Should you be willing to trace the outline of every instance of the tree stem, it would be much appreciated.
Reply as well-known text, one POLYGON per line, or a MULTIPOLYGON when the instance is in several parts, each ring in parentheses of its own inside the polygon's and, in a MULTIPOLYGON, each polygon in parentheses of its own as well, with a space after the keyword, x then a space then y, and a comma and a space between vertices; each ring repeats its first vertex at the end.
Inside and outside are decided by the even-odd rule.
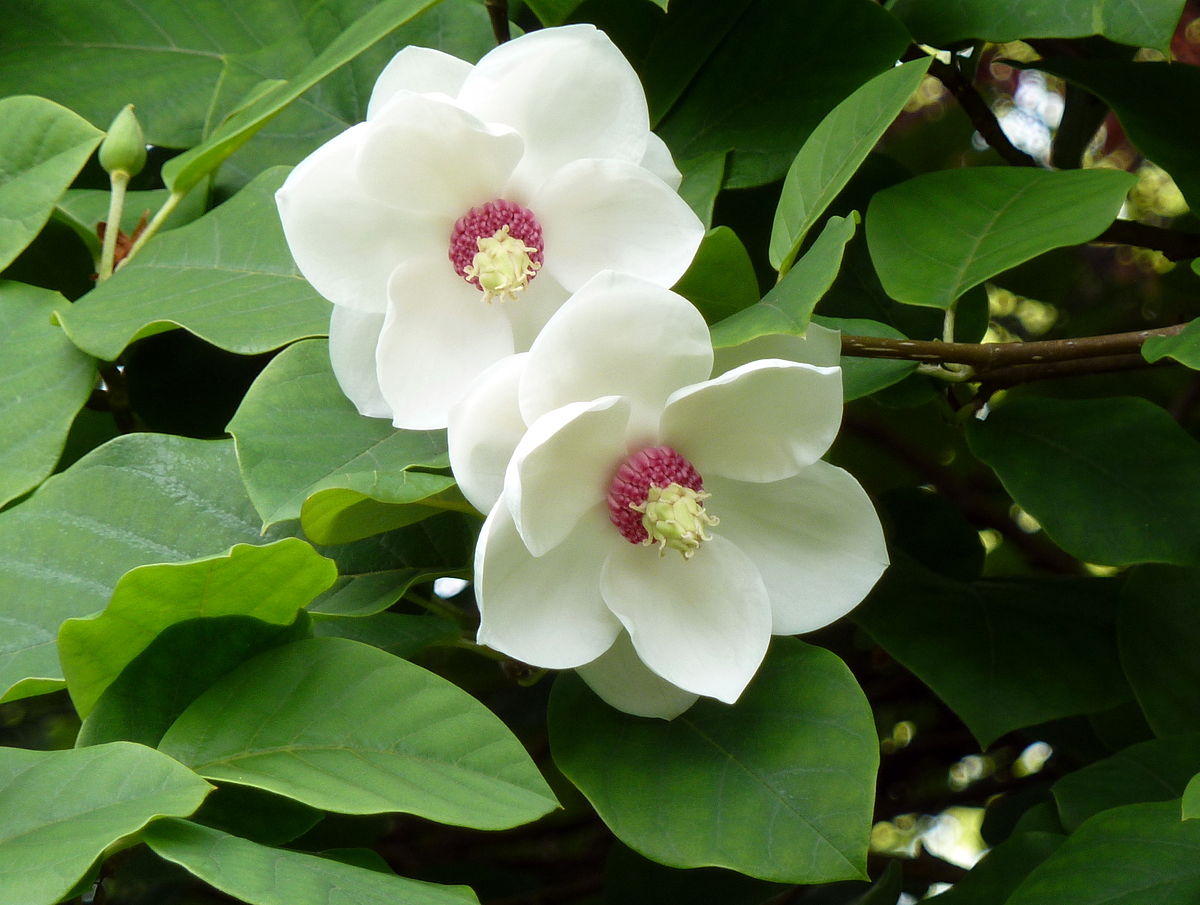
POLYGON ((120 224, 125 202, 126 189, 131 177, 126 170, 114 170, 110 175, 110 202, 104 232, 100 261, 97 276, 97 283, 107 280, 113 274, 116 245, 120 232, 120 224))

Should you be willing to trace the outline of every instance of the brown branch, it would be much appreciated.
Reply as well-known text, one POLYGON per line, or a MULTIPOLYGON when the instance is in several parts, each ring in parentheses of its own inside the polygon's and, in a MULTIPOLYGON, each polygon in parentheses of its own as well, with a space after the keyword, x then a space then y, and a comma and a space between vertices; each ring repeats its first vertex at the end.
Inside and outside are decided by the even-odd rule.
POLYGON ((511 33, 508 15, 508 0, 484 0, 484 5, 489 15, 496 43, 501 44, 511 39, 511 33))
POLYGON ((970 378, 984 386, 984 398, 996 390, 1038 380, 1109 372, 1158 366, 1146 361, 1139 353, 1092 357, 1060 361, 1051 361, 1038 364, 1021 364, 982 371, 970 378))
POLYGON ((1189 260, 1200 256, 1200 234, 1174 230, 1128 220, 1117 220, 1091 242, 1123 244, 1152 249, 1158 251, 1171 261, 1189 260))

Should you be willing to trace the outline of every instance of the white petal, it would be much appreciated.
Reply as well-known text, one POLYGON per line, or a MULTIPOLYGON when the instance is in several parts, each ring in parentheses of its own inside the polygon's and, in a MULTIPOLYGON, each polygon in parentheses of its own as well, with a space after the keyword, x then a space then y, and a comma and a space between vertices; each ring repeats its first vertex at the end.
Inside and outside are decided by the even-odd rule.
POLYGON ((687 456, 702 476, 719 475, 746 481, 769 482, 789 477, 821 457, 835 438, 842 416, 841 368, 822 368, 776 359, 748 363, 706 383, 685 387, 671 396, 661 418, 662 440, 687 456))
POLYGON ((448 248, 452 223, 473 207, 500 198, 512 172, 522 154, 523 142, 517 134, 484 123, 446 100, 432 96, 402 92, 394 96, 377 118, 370 122, 357 159, 357 175, 364 191, 399 209, 429 212, 446 218, 444 245, 448 248))
POLYGON ((682 181, 682 175, 674 162, 670 151, 665 142, 654 133, 649 133, 646 152, 640 163, 642 167, 653 173, 665 182, 673 190, 677 191, 682 181))
POLYGON ((535 194, 530 202, 543 228, 546 267, 568 290, 576 290, 599 271, 609 269, 628 273, 669 288, 686 272, 704 235, 704 227, 689 206, 663 181, 644 168, 624 161, 594 159, 571 162, 554 173, 535 194))
POLYGON ((503 501, 490 512, 479 537, 475 560, 475 589, 481 615, 478 642, 527 663, 548 668, 570 668, 591 661, 608 649, 620 631, 620 625, 604 604, 599 593, 599 573, 612 530, 603 507, 594 510, 560 546, 541 558, 531 556, 517 532, 503 501))
POLYGON ((520 166, 519 181, 531 186, 539 183, 551 172, 571 160, 596 157, 615 158, 635 163, 644 157, 649 133, 648 112, 643 90, 634 70, 607 36, 587 24, 533 31, 493 49, 480 60, 461 87, 457 101, 485 121, 503 123, 517 130, 526 141, 526 155, 520 166))
POLYGON ((569 294, 549 273, 539 272, 520 293, 517 298, 505 303, 504 309, 510 318, 516 349, 523 351, 528 350, 546 323, 568 298, 569 294))
POLYGON ((456 95, 472 68, 470 63, 432 48, 409 46, 397 53, 384 69, 376 81, 367 108, 367 120, 374 119, 387 104, 398 92, 405 91, 417 93, 438 93, 452 97, 456 95))
POLYGON ((410 429, 435 429, 447 426, 449 409, 465 396, 470 384, 485 368, 514 351, 509 323, 498 303, 484 303, 481 291, 458 276, 446 259, 415 259, 397 267, 389 284, 390 300, 377 352, 377 364, 382 393, 393 410, 395 426, 410 429))
POLYGON ((642 661, 665 680, 685 690, 734 703, 759 667, 771 637, 771 611, 766 589, 752 560, 734 544, 718 533, 687 561, 669 549, 663 557, 653 548, 627 543, 611 553, 602 570, 601 589, 605 602, 625 626, 642 661))
POLYGON ((363 416, 391 419, 391 408, 383 397, 376 370, 376 349, 384 321, 384 314, 357 311, 335 304, 332 312, 329 333, 329 351, 332 368, 342 390, 363 416))
POLYGON ((460 490, 471 504, 481 512, 488 512, 500 498, 506 469, 514 451, 526 428, 517 403, 517 386, 527 356, 523 353, 505 357, 484 370, 472 384, 465 397, 449 410, 448 439, 450 465, 460 490))
POLYGON ((655 422, 668 397, 679 388, 706 378, 711 371, 712 353, 708 328, 698 310, 683 298, 667 289, 626 274, 603 272, 575 293, 551 318, 531 347, 528 367, 520 389, 520 406, 527 423, 564 404, 610 394, 626 396, 645 412, 652 412, 655 422))
POLYGON ((622 631, 610 649, 595 660, 577 668, 577 672, 596 694, 613 707, 636 716, 653 717, 670 720, 687 710, 698 699, 698 695, 684 691, 668 682, 646 667, 637 654, 627 633, 622 631))
POLYGON ((741 482, 718 478, 706 480, 705 489, 713 495, 707 505, 721 520, 717 530, 735 542, 756 564, 771 598, 774 634, 791 634, 815 630, 847 614, 868 594, 888 564, 888 556, 878 516, 865 492, 851 474, 820 460, 794 477, 770 484, 741 482))
POLYGON ((715 349, 713 374, 719 375, 753 361, 767 359, 778 359, 810 364, 822 367, 837 367, 840 362, 840 331, 830 329, 811 322, 804 337, 785 334, 769 334, 760 336, 738 345, 715 349))
POLYGON ((338 305, 382 314, 386 306, 388 278, 399 262, 412 255, 448 249, 448 238, 428 216, 398 212, 363 191, 354 175, 354 164, 369 127, 362 123, 334 138, 297 165, 275 195, 286 239, 300 271, 321 295, 338 305))
MULTIPOLYGON (((514 451, 505 479, 504 496, 521 536, 533 556, 541 556, 562 542, 584 514, 599 503, 604 505, 614 473, 627 455, 625 434, 630 412, 629 401, 614 395, 585 402, 573 403, 548 413, 531 424, 514 451)), ((615 536, 620 536, 616 527, 609 524, 609 530, 615 536)))

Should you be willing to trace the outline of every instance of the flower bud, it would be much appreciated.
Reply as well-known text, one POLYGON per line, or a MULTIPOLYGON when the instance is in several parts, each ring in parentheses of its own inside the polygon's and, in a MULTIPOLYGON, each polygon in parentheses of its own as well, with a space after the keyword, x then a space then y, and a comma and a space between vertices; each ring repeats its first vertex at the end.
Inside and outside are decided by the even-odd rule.
POLYGON ((134 108, 131 104, 124 107, 114 119, 99 149, 99 161, 104 170, 111 174, 117 171, 124 171, 130 176, 137 175, 145 165, 147 155, 142 129, 134 113, 134 108))

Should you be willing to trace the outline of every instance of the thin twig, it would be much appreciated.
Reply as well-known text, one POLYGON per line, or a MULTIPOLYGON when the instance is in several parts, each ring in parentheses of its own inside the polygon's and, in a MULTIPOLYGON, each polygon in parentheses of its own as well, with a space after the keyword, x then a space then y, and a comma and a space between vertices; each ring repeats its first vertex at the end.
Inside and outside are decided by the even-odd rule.
POLYGON ((489 15, 496 43, 501 44, 510 40, 511 34, 508 16, 508 5, 507 0, 484 0, 484 5, 489 15))
POLYGON ((1092 357, 1060 361, 1050 361, 1037 364, 1024 364, 1009 366, 978 372, 970 379, 984 386, 984 397, 996 390, 1038 380, 1152 367, 1158 366, 1146 361, 1139 353, 1092 357))

